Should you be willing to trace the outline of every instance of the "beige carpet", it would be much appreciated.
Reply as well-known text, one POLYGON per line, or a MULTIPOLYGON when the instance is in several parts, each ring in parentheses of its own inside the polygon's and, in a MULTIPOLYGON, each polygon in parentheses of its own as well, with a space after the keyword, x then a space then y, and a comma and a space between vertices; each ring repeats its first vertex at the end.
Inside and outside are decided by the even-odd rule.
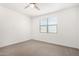
POLYGON ((2 48, 0 48, 0 55, 3 56, 79 56, 79 50, 77 49, 70 48, 57 45, 53 44, 51 44, 44 42, 34 40, 31 40, 17 44, 12 45, 2 48))

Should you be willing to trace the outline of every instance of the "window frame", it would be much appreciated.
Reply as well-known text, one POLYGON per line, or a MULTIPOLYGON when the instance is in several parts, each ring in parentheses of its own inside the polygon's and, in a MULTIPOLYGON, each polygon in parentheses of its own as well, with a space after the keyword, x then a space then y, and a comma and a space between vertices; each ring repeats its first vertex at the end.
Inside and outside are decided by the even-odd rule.
POLYGON ((50 19, 46 18, 47 24, 47 25, 41 25, 41 20, 40 23, 40 33, 51 33, 56 34, 57 32, 57 30, 58 24, 56 24, 48 25, 48 21, 50 19), (56 26, 56 32, 49 32, 48 30, 50 29, 48 27, 50 26, 56 26), (41 32, 41 26, 46 26, 47 27, 47 31, 46 32, 41 32))

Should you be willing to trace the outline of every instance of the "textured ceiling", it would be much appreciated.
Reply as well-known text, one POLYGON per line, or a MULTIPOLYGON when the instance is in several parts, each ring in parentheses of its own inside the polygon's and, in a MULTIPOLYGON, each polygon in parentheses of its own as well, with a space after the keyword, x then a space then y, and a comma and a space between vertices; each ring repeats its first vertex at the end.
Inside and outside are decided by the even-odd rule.
POLYGON ((72 3, 68 4, 70 3, 38 3, 37 5, 40 9, 40 11, 30 7, 26 9, 23 8, 27 5, 24 3, 1 3, 0 5, 4 7, 8 8, 21 13, 24 14, 28 15, 34 17, 32 16, 37 16, 45 14, 52 12, 53 12, 66 8, 77 5, 79 4, 74 3, 76 4, 72 3))

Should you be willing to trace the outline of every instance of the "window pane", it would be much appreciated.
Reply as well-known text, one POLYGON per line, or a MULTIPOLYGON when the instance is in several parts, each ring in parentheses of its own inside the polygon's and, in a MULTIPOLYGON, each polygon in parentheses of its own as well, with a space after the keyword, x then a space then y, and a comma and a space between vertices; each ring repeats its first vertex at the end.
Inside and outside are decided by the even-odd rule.
POLYGON ((57 21, 56 17, 48 17, 48 25, 58 24, 57 23, 57 21))
POLYGON ((48 32, 55 33, 56 33, 56 26, 48 26, 48 32))
POLYGON ((47 19, 43 19, 42 18, 40 26, 41 25, 47 25, 47 19))
POLYGON ((41 28, 41 32, 47 32, 47 26, 40 26, 41 28))

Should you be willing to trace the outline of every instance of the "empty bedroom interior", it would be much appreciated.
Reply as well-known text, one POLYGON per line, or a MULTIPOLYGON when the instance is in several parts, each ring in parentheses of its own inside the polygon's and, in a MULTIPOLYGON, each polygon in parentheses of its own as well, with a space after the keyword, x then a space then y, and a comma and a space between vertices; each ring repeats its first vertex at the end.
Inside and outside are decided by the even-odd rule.
POLYGON ((30 4, 24 3, 0 3, 0 56, 79 56, 79 4, 77 3, 28 3, 30 4))

